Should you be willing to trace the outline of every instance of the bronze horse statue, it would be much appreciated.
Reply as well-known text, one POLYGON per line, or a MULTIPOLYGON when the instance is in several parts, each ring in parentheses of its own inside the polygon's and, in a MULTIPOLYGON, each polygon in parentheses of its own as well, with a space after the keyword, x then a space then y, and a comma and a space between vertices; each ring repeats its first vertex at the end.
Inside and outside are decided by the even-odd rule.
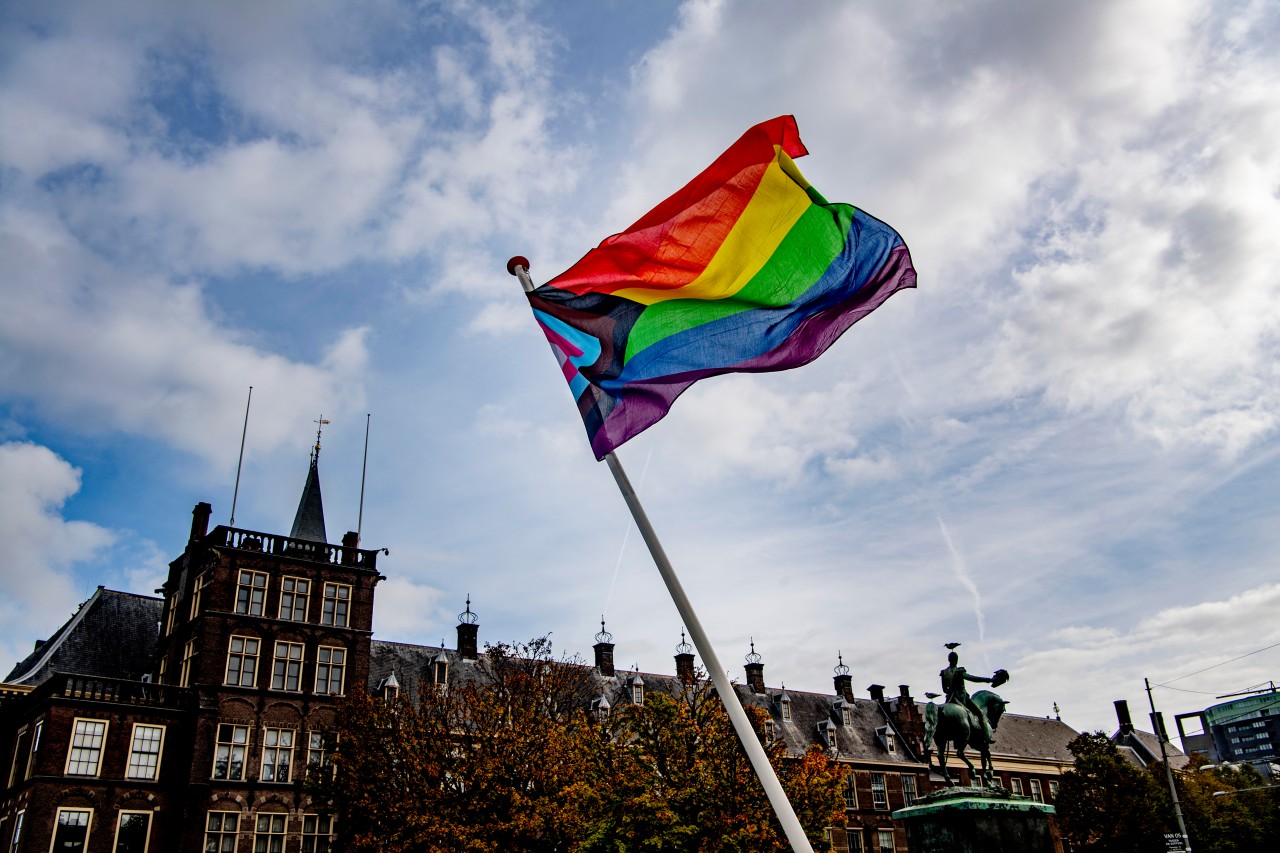
MULTIPOLYGON (((985 786, 990 786, 994 779, 989 746, 980 722, 969 709, 955 702, 941 704, 929 703, 926 707, 926 764, 933 746, 938 750, 939 768, 949 788, 955 785, 947 770, 948 744, 953 747, 957 756, 968 768, 972 778, 979 780, 985 786), (976 769, 965 753, 966 746, 979 752, 981 770, 976 769)), ((992 691, 982 690, 973 694, 971 701, 985 716, 993 733, 1008 703, 992 691)))

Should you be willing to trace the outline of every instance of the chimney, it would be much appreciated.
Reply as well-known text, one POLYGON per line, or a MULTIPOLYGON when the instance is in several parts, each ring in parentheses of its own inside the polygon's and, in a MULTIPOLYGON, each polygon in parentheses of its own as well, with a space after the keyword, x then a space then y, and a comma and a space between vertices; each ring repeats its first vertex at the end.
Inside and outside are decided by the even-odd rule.
POLYGON ((614 677, 615 673, 613 636, 605 628, 605 621, 602 616, 601 623, 601 629, 595 636, 596 643, 593 647, 595 655, 595 667, 600 674, 605 677, 614 677))
POLYGON ((835 670, 834 682, 835 694, 846 701, 852 703, 854 699, 852 688, 852 678, 849 667, 843 664, 842 656, 842 652, 838 652, 838 664, 835 670))
POLYGON ((1115 700, 1114 704, 1119 724, 1120 735, 1127 735, 1133 731, 1133 726, 1126 700, 1115 700))
POLYGON ((466 610, 458 615, 459 621, 457 628, 457 650, 462 660, 476 660, 478 656, 477 640, 478 632, 478 617, 470 609, 470 598, 468 593, 466 601, 466 610))
POLYGON ((210 504, 206 502, 201 502, 196 504, 192 512, 193 517, 190 536, 191 541, 204 538, 207 534, 208 530, 208 525, 212 512, 212 508, 210 504))
POLYGON ((356 548, 358 550, 359 540, 359 536, 357 532, 353 531, 349 531, 344 534, 341 542, 343 550, 341 556, 341 561, 343 565, 355 565, 357 558, 356 548))
POLYGON ((910 693, 909 685, 899 685, 899 697, 902 702, 910 704, 914 701, 910 693))
POLYGON ((745 658, 746 662, 745 667, 747 684, 753 693, 762 694, 766 693, 763 675, 764 666, 761 661, 761 657, 754 649, 754 642, 752 637, 751 644, 751 650, 745 658))
POLYGON ((690 685, 695 682, 694 663, 694 656, 692 648, 686 641, 684 632, 682 628, 681 637, 681 642, 676 648, 675 662, 677 679, 683 684, 690 685))
POLYGON ((884 686, 876 684, 872 684, 867 688, 872 700, 881 705, 885 704, 884 695, 884 686))

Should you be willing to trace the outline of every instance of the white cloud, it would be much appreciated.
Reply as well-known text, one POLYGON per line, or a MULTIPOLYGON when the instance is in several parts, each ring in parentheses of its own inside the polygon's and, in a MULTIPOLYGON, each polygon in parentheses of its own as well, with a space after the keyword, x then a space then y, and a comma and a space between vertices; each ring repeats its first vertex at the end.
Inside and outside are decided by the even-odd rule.
POLYGON ((90 522, 64 519, 62 505, 80 490, 80 472, 47 448, 30 442, 0 443, 0 585, 5 591, 0 603, 0 624, 6 625, 4 641, 0 641, 0 660, 15 662, 26 656, 31 649, 9 643, 9 637, 44 636, 63 622, 84 596, 69 571, 78 562, 90 559, 114 543, 114 533, 90 522))

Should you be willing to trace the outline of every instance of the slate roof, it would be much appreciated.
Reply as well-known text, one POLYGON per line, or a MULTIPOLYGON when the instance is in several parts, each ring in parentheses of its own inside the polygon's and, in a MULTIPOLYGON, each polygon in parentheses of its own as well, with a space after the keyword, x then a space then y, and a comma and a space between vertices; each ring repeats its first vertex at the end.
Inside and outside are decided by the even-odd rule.
POLYGON ((58 631, 16 666, 4 680, 9 683, 39 685, 56 672, 135 680, 152 670, 159 637, 159 623, 163 616, 163 599, 106 589, 100 586, 95 592, 58 631))
POLYGON ((327 539, 318 471, 318 454, 313 453, 307 478, 290 534, 290 538, 326 543, 327 539))
POLYGON ((1066 746, 1080 734, 1061 720, 1005 713, 1001 718, 991 750, 992 757, 1011 756, 1072 763, 1075 759, 1066 746))
MULTIPOLYGON (((1140 768, 1145 768, 1151 764, 1160 761, 1160 739, 1155 735, 1135 728, 1126 733, 1117 730, 1110 738, 1116 745, 1121 755, 1140 768)), ((1175 770, 1182 770, 1189 762, 1190 758, 1171 742, 1166 742, 1165 747, 1170 766, 1175 770)))

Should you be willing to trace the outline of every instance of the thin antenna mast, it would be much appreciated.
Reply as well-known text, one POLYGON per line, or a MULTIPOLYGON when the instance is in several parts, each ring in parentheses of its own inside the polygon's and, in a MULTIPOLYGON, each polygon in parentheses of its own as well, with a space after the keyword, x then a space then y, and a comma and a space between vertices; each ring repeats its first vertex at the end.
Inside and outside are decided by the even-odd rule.
POLYGON ((247 429, 253 386, 249 386, 248 396, 246 406, 237 470, 230 517, 229 526, 234 527, 235 523, 235 513, 238 497, 238 490, 241 474, 247 429))
POLYGON ((357 545, 359 544, 362 527, 363 506, 365 491, 365 482, 367 470, 367 457, 369 433, 371 414, 367 412, 366 419, 366 432, 364 446, 364 450, 360 496, 357 529, 357 545))

